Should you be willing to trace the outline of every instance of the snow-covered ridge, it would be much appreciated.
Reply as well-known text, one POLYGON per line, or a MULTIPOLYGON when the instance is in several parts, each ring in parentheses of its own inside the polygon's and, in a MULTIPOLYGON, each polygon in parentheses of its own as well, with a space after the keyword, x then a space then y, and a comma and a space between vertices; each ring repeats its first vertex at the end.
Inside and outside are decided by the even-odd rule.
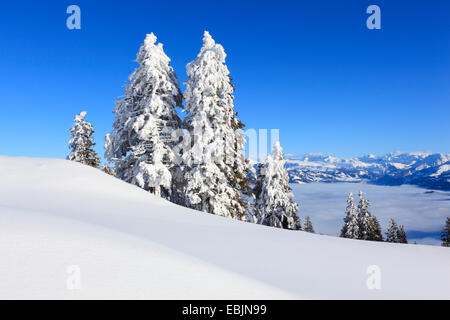
POLYGON ((450 277, 448 271, 450 256, 447 248, 416 245, 406 245, 352 240, 279 229, 252 224, 200 212, 178 206, 90 167, 66 160, 0 157, 0 298, 87 299, 97 298, 212 299, 279 299, 284 298, 379 299, 404 298, 449 299, 450 277), (367 286, 368 266, 377 266, 381 272, 381 290, 369 290, 367 286), (81 273, 80 290, 69 290, 67 284, 72 275, 69 266, 79 267, 81 273))
POLYGON ((406 153, 400 152, 395 152, 380 156, 370 155, 347 159, 337 158, 329 155, 317 154, 308 154, 301 156, 286 155, 288 171, 290 176, 291 182, 296 183, 319 182, 359 182, 364 180, 372 183, 384 185, 396 185, 409 184, 416 185, 427 188, 443 190, 450 190, 450 155, 439 153, 417 152, 406 153))

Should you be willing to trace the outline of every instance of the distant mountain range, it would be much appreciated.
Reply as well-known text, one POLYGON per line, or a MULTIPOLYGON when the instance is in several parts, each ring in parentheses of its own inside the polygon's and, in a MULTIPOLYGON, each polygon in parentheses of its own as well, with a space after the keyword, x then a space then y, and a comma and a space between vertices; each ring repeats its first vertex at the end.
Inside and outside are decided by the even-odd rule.
POLYGON ((370 155, 348 159, 337 158, 330 155, 316 154, 308 154, 301 156, 295 156, 290 154, 286 154, 286 164, 289 174, 291 183, 328 182, 359 182, 364 181, 375 184, 395 186, 405 184, 409 184, 431 189, 450 191, 450 155, 438 153, 412 152, 413 153, 395 152, 380 156, 370 155))

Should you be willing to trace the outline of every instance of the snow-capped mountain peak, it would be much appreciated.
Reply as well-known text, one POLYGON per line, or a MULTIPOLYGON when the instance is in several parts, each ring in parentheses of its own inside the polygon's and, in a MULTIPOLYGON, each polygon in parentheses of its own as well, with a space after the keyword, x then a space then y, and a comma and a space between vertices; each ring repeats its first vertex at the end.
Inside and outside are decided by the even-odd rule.
POLYGON ((372 154, 354 158, 338 158, 330 155, 318 154, 307 154, 303 156, 298 156, 286 155, 287 161, 287 165, 292 183, 304 183, 317 181, 328 182, 359 182, 364 180, 375 184, 390 185, 412 184, 427 188, 445 190, 450 190, 450 155, 440 153, 422 152, 403 152, 398 151, 380 156, 376 156, 372 154))

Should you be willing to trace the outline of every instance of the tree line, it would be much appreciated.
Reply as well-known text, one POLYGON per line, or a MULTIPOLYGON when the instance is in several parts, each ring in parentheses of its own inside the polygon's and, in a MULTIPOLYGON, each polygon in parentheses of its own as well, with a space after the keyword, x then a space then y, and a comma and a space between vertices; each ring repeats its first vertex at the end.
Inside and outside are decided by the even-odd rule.
MULTIPOLYGON (((343 226, 340 233, 340 237, 354 239, 374 241, 384 241, 394 243, 408 243, 406 234, 403 225, 398 225, 394 219, 390 219, 388 228, 383 239, 382 230, 376 216, 372 215, 368 209, 370 205, 370 201, 364 198, 364 194, 360 190, 359 195, 359 202, 356 206, 353 194, 349 193, 347 201, 346 213, 343 226)), ((450 247, 450 217, 447 217, 445 226, 441 233, 442 246, 446 247, 450 247)))
MULTIPOLYGON (((350 192, 347 200, 346 215, 344 219, 344 224, 341 230, 340 237, 354 239, 374 241, 384 241, 380 224, 376 216, 372 215, 368 209, 371 204, 369 200, 365 199, 362 191, 359 192, 359 200, 358 205, 355 205, 354 195, 350 192)), ((391 219, 386 236, 386 242, 403 243, 408 243, 403 224, 398 227, 394 219, 391 219)))

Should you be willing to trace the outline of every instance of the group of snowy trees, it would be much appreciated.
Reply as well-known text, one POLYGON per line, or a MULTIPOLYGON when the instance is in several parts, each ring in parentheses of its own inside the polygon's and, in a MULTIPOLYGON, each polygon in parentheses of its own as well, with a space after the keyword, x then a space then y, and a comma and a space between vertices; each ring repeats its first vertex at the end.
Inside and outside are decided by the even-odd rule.
MULTIPOLYGON (((195 60, 186 65, 187 77, 184 94, 180 89, 179 82, 161 43, 156 44, 156 36, 152 33, 147 35, 137 55, 138 66, 130 76, 123 98, 117 101, 114 109, 115 119, 112 132, 105 137, 105 157, 115 168, 104 167, 104 172, 113 173, 119 178, 178 204, 213 214, 285 229, 302 230, 301 224, 297 215, 298 207, 294 202, 280 144, 276 142, 265 163, 259 165, 256 177, 252 176, 253 168, 244 155, 246 136, 240 131, 245 127, 238 118, 234 108, 234 86, 231 81, 230 73, 225 63, 226 54, 222 46, 214 41, 206 30, 203 39, 203 45, 195 60), (187 115, 182 121, 178 115, 176 108, 184 109, 187 115)), ((85 112, 76 117, 71 142, 72 152, 68 159, 98 167, 99 161, 93 149, 92 126, 84 120, 85 112)), ((307 219, 307 231, 313 232, 311 221, 307 219)))
MULTIPOLYGON (((370 200, 365 199, 362 191, 359 192, 359 202, 357 206, 355 204, 353 193, 349 193, 347 202, 346 215, 344 219, 344 224, 341 230, 340 237, 355 239, 374 241, 383 241, 382 230, 378 219, 369 212, 370 200)), ((404 243, 408 243, 407 240, 403 225, 398 226, 392 218, 386 235, 386 242, 404 243)))
POLYGON ((404 243, 406 244, 408 243, 405 231, 404 232, 404 227, 403 225, 397 226, 397 224, 394 219, 390 219, 390 221, 388 229, 386 233, 386 242, 400 243, 404 243))
POLYGON ((352 193, 349 194, 347 202, 346 215, 344 219, 344 226, 342 227, 340 237, 365 240, 378 241, 383 241, 381 227, 376 217, 371 215, 368 209, 370 205, 370 201, 364 198, 363 192, 359 191, 359 202, 357 206, 355 204, 354 197, 352 193))

